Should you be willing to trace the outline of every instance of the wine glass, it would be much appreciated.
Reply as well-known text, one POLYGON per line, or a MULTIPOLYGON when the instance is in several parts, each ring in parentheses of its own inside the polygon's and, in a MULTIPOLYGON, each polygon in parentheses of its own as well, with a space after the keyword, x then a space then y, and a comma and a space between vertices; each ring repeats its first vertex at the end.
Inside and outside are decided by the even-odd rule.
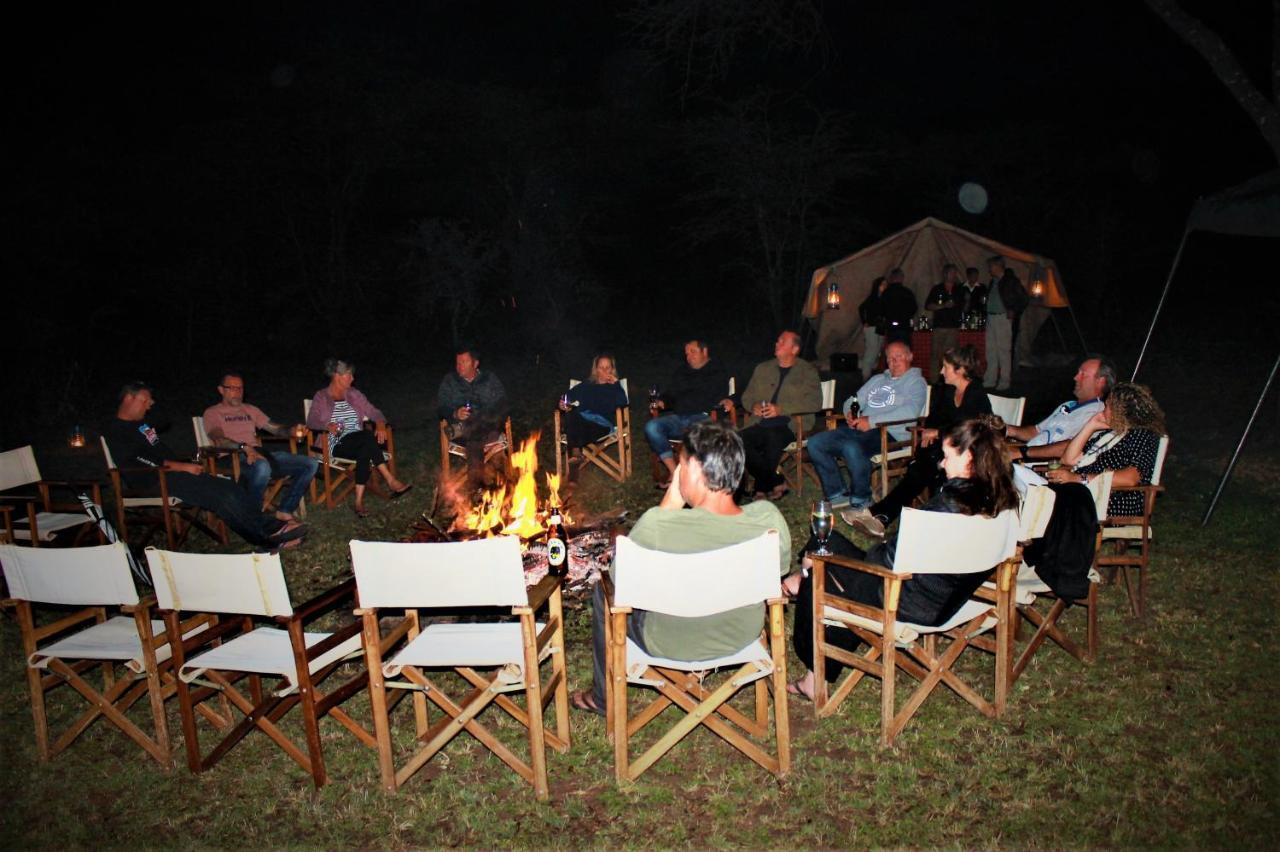
POLYGON ((650 387, 648 390, 648 404, 651 411, 657 409, 660 396, 660 390, 656 385, 650 387))
POLYGON ((559 397, 558 405, 560 410, 563 412, 569 411, 571 406, 570 401, 569 394, 566 392, 559 397))
POLYGON ((826 544, 833 529, 833 518, 831 504, 826 500, 820 500, 813 504, 811 516, 811 528, 819 547, 811 553, 821 556, 832 555, 831 551, 827 549, 826 544))

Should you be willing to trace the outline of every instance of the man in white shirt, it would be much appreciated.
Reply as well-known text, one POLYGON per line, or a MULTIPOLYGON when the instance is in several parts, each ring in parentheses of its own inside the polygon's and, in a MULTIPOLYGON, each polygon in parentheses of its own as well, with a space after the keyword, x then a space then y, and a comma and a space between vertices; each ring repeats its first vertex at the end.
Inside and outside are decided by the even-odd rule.
POLYGON ((1092 416, 1103 408, 1105 399, 1116 382, 1115 366, 1104 356, 1091 356, 1082 362, 1074 378, 1074 398, 1057 407, 1048 417, 1033 425, 1006 427, 1006 436, 1025 442, 1023 445, 1011 445, 1007 451, 1012 460, 1058 459, 1069 442, 1092 416))

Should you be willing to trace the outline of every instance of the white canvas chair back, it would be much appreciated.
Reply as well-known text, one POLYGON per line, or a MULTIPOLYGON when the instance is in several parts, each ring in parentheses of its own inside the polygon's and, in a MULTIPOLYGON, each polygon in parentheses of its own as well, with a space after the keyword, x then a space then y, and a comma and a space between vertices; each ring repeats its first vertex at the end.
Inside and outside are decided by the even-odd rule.
POLYGON ((31 484, 40 481, 42 477, 39 472, 32 447, 26 446, 0 453, 0 491, 31 484))
POLYGON ((1020 532, 1018 516, 1014 510, 1006 510, 994 518, 934 512, 905 508, 902 512, 894 570, 899 573, 936 573, 957 574, 987 571, 1014 554, 1020 532))
POLYGON ((754 539, 716 550, 699 553, 676 554, 649 550, 623 536, 617 537, 615 553, 615 604, 684 617, 700 617, 778 597, 780 592, 778 532, 771 530, 754 539))
POLYGON ((205 447, 212 446, 212 442, 205 428, 202 416, 193 416, 192 421, 194 436, 197 447, 205 447))
POLYGON ((730 376, 728 383, 728 397, 732 397, 736 392, 736 381, 735 377, 730 376))
POLYGON ((1094 502, 1097 518, 1101 521, 1107 517, 1108 505, 1113 482, 1113 471, 1107 471, 1099 475, 1092 477, 1086 486, 1090 492, 1094 502))
POLYGON ((924 405, 920 413, 919 417, 926 417, 930 414, 933 385, 927 383, 926 388, 926 397, 924 405))
POLYGON ((116 470, 117 466, 114 460, 106 440, 105 437, 100 437, 100 441, 106 464, 109 470, 116 470))
POLYGON ((278 554, 191 554, 148 548, 146 552, 160 609, 267 616, 291 616, 293 612, 278 554))
POLYGON ((522 606, 528 603, 519 539, 514 536, 498 536, 466 542, 419 543, 350 541, 350 548, 360 606, 366 608, 391 608, 493 606, 522 606))
POLYGON ((18 547, 11 545, 0 545, 0 559, 10 595, 21 600, 51 604, 76 606, 99 605, 136 605, 139 601, 130 570, 124 544, 118 542, 106 545, 63 549, 18 547))
MULTIPOLYGON (((835 405, 836 380, 833 379, 829 380, 825 380, 821 382, 821 393, 822 399, 821 410, 827 410, 834 409, 835 405)), ((732 392, 732 379, 731 381, 731 394, 732 392)))
POLYGON ((988 397, 993 414, 1002 418, 1006 424, 1017 426, 1022 425, 1026 402, 1026 397, 1007 397, 988 393, 988 397))
POLYGON ((1019 540, 1025 542, 1043 537, 1056 503, 1056 493, 1046 485, 1028 485, 1019 510, 1019 540))
POLYGON ((1164 463, 1167 455, 1169 443, 1169 437, 1166 435, 1160 437, 1158 446, 1156 459, 1153 470, 1151 484, 1158 486, 1160 483, 1164 463))

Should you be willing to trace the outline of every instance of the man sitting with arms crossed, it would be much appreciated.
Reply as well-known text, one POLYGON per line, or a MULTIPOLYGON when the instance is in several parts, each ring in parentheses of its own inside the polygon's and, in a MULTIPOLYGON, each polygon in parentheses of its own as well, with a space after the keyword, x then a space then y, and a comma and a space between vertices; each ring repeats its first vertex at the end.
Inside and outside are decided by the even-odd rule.
POLYGON ((206 409, 202 417, 205 431, 216 447, 236 447, 241 455, 241 484, 260 507, 268 484, 273 476, 290 478, 290 484, 274 515, 280 521, 292 521, 308 486, 318 470, 319 461, 312 457, 285 452, 281 450, 262 452, 258 429, 278 437, 287 437, 293 428, 273 422, 258 407, 244 402, 245 382, 240 374, 232 372, 224 375, 217 389, 223 401, 206 409))
POLYGON ((1078 433, 1094 414, 1103 409, 1105 400, 1117 380, 1114 365, 1106 357, 1094 355, 1083 361, 1074 377, 1074 399, 1064 403, 1038 424, 1021 426, 1007 426, 1006 436, 1026 443, 1022 445, 1009 445, 1005 450, 1011 461, 1048 460, 1060 458, 1072 438, 1078 433))
POLYGON ((161 441, 155 429, 145 422, 145 416, 154 403, 150 387, 141 382, 130 382, 121 389, 116 417, 101 431, 128 488, 144 493, 159 494, 158 479, 135 469, 139 466, 165 469, 169 494, 187 503, 213 512, 235 532, 255 547, 271 550, 299 545, 308 528, 294 521, 285 522, 262 514, 260 498, 256 501, 242 488, 231 480, 209 475, 201 465, 179 461, 178 456, 161 441))
POLYGON ((670 441, 680 439, 687 429, 696 423, 709 419, 711 410, 732 402, 727 399, 728 375, 722 364, 712 359, 706 340, 694 338, 684 344, 685 362, 673 374, 655 405, 655 410, 666 412, 648 421, 644 429, 645 437, 654 453, 667 469, 669 475, 674 474, 676 463, 670 441))
MULTIPOLYGON (((758 501, 738 507, 733 497, 743 474, 745 454, 740 436, 727 427, 711 421, 695 424, 685 436, 677 469, 660 504, 644 513, 629 535, 634 542, 649 549, 673 553, 695 553, 718 549, 755 538, 768 530, 779 531, 779 577, 787 573, 792 545, 786 522, 772 502, 758 501)), ((735 652, 760 635, 764 625, 765 608, 760 604, 703 617, 691 618, 634 610, 628 621, 628 636, 648 654, 682 660, 707 660, 735 652)), ((596 583, 593 594, 593 688, 572 693, 574 707, 603 715, 605 704, 605 635, 603 583, 596 583)))

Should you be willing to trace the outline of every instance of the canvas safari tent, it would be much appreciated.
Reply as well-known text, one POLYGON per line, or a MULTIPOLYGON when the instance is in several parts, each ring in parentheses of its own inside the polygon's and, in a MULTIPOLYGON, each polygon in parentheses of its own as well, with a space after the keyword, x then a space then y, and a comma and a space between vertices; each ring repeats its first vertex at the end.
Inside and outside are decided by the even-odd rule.
MULTIPOLYGON (((1070 308, 1059 270, 1051 259, 995 241, 930 217, 922 220, 858 252, 814 270, 803 314, 817 329, 816 352, 820 367, 828 367, 831 354, 841 352, 862 353, 863 336, 857 308, 868 294, 872 281, 895 267, 903 268, 905 284, 915 293, 921 312, 931 287, 942 280, 942 268, 947 262, 954 263, 962 273, 967 266, 978 267, 985 283, 988 257, 1001 254, 1032 295, 1031 304, 1022 316, 1016 361, 1022 362, 1029 356, 1032 342, 1054 308, 1070 308), (838 284, 841 305, 835 310, 827 308, 827 296, 832 280, 838 284)), ((1071 322, 1080 336, 1073 315, 1071 322)))

